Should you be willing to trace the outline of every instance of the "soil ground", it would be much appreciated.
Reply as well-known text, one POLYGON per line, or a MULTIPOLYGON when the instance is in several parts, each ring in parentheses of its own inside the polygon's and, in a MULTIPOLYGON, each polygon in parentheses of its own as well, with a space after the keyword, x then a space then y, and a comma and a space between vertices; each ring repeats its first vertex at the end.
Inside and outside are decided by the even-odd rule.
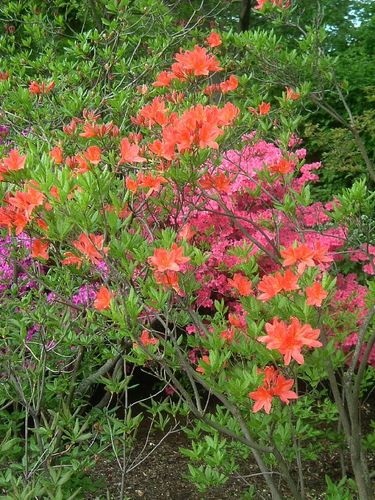
MULTIPOLYGON (((204 493, 199 493, 195 487, 186 479, 188 459, 179 453, 179 448, 191 446, 184 432, 177 432, 167 436, 162 443, 158 445, 161 436, 156 434, 149 436, 143 456, 152 451, 143 462, 127 474, 125 491, 126 495, 124 499, 135 500, 139 499, 148 500, 170 499, 175 500, 222 500, 230 498, 245 500, 251 498, 258 500, 267 500, 271 498, 255 463, 249 462, 240 464, 240 471, 230 477, 226 484, 204 493), (255 497, 245 495, 250 486, 255 487, 255 497)), ((329 475, 332 480, 338 482, 341 477, 340 459, 336 452, 325 456, 324 462, 307 464, 305 468, 306 486, 309 499, 314 500, 326 499, 331 500, 341 500, 337 498, 329 498, 325 493, 326 489, 325 474, 329 475)), ((86 496, 87 500, 115 499, 119 500, 121 480, 121 473, 116 462, 100 458, 91 477, 103 485, 97 492, 86 496)), ((135 455, 143 449, 146 436, 142 433, 135 449, 135 455)), ((374 408, 368 407, 364 413, 371 422, 374 408)), ((371 456, 369 464, 373 471, 375 467, 375 456, 371 456)), ((285 500, 290 499, 289 495, 285 493, 285 500)))

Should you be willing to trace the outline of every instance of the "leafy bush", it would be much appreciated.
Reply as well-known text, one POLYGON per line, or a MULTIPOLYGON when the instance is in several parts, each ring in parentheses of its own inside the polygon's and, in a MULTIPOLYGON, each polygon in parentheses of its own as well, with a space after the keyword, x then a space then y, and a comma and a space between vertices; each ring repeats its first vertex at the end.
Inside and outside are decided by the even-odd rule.
MULTIPOLYGON (((0 83, 5 94, 2 137, 0 226, 2 230, 0 272, 2 355, 0 397, 2 444, 0 484, 9 498, 76 498, 80 493, 79 484, 85 471, 93 468, 99 455, 113 453, 123 475, 119 495, 123 499, 126 475, 139 463, 131 455, 143 419, 167 433, 181 426, 181 417, 195 420, 185 429, 193 444, 182 452, 192 460, 188 472, 200 491, 224 482, 251 454, 274 498, 306 498, 305 462, 322 459, 327 449, 349 454, 354 481, 344 479, 337 485, 327 478, 328 494, 344 493, 355 487, 361 499, 371 498, 371 482, 367 461, 372 435, 362 440, 361 396, 374 378, 374 286, 368 277, 375 273, 372 211, 375 199, 362 179, 327 203, 313 201, 310 187, 319 180, 320 162, 309 163, 297 133, 308 101, 327 106, 316 92, 311 74, 316 60, 314 31, 299 41, 299 52, 287 52, 272 33, 233 34, 199 33, 192 24, 177 28, 166 7, 146 2, 112 2, 100 20, 93 10, 90 29, 61 44, 46 48, 42 41, 49 17, 27 2, 17 14, 25 19, 20 40, 9 28, 0 44, 11 56, 0 83), (277 67, 272 84, 255 85, 246 71, 247 56, 234 63, 232 48, 244 50, 250 40, 254 59, 263 57, 268 71, 277 56, 277 67), (134 386, 138 369, 151 373, 160 384, 146 395, 134 386), (38 17, 41 29, 25 34, 38 17), (185 48, 177 50, 181 38, 190 34, 185 48), (145 405, 144 413, 134 412, 137 401, 145 405), (19 51, 25 39, 30 54, 19 51), (206 409, 214 396, 214 410, 206 409)), ((289 8, 282 2, 260 2, 278 23, 285 20, 289 8)), ((84 25, 79 5, 60 2, 53 5, 84 25)), ((331 59, 322 57, 318 63, 326 84, 331 73, 331 59)), ((11 20, 16 6, 11 2, 7 14, 11 20)), ((357 148, 363 143, 353 127, 357 148)))

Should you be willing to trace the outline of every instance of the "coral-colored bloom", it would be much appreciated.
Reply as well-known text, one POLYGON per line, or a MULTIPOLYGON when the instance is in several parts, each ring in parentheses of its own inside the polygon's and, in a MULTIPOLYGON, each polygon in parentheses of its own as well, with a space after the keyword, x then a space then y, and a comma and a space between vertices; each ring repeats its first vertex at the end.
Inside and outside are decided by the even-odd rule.
POLYGON ((232 328, 228 328, 230 329, 225 330, 220 333, 220 336, 221 338, 229 343, 231 343, 233 340, 235 332, 234 331, 232 328))
POLYGON ((102 235, 89 234, 89 235, 82 233, 77 240, 73 242, 73 246, 89 259, 93 264, 97 264, 104 259, 102 254, 106 254, 108 251, 108 247, 103 247, 104 241, 104 236, 102 235))
POLYGON ((259 104, 257 109, 252 107, 247 108, 254 114, 260 115, 267 115, 269 112, 272 104, 263 102, 260 104, 259 104))
POLYGON ((206 41, 211 48, 213 48, 221 45, 223 43, 219 34, 215 32, 211 32, 211 33, 206 39, 206 41))
POLYGON ((310 324, 301 325, 300 321, 293 316, 289 325, 284 322, 274 318, 272 323, 266 323, 265 328, 268 335, 259 337, 257 340, 266 344, 268 350, 277 349, 284 357, 284 364, 288 366, 292 358, 296 360, 298 364, 304 364, 304 359, 301 350, 303 346, 312 347, 322 347, 321 342, 317 340, 320 334, 320 329, 312 329, 310 324))
POLYGON ((155 125, 165 126, 169 121, 167 110, 165 106, 165 102, 162 97, 157 97, 149 104, 148 104, 141 109, 137 117, 131 120, 137 125, 143 125, 149 128, 151 128, 155 125))
POLYGON ((81 267, 82 263, 82 258, 77 256, 71 252, 65 252, 65 257, 62 262, 63 265, 73 265, 77 266, 78 270, 81 267))
POLYGON ((279 283, 282 288, 283 291, 292 291, 297 290, 299 289, 298 282, 299 276, 295 275, 290 269, 287 269, 283 276, 281 273, 277 272, 275 276, 277 277, 279 283))
POLYGON ((73 118, 69 124, 63 126, 63 132, 67 135, 73 135, 75 132, 77 128, 77 120, 73 118))
POLYGON ((219 85, 220 89, 223 94, 236 90, 238 87, 238 80, 236 76, 235 75, 231 75, 228 80, 225 81, 220 83, 219 85))
POLYGON ((50 156, 54 161, 57 165, 58 165, 62 164, 64 160, 63 157, 63 151, 61 147, 57 146, 53 147, 49 154, 50 154, 50 156))
POLYGON ((43 204, 45 196, 37 190, 29 186, 24 192, 17 191, 14 196, 10 195, 6 197, 5 201, 10 205, 23 212, 26 218, 30 217, 34 209, 35 208, 43 204))
POLYGON ((155 338, 151 336, 147 330, 143 330, 140 337, 140 341, 143 346, 154 345, 155 345, 158 343, 158 339, 155 338))
POLYGON ((293 171, 294 166, 295 166, 293 162, 284 158, 283 158, 277 162, 270 165, 268 170, 272 173, 277 173, 285 175, 293 171))
POLYGON ((50 191, 50 195, 58 201, 60 201, 60 197, 58 188, 55 185, 51 187, 50 191))
POLYGON ((298 100, 300 97, 300 93, 296 92, 292 89, 288 87, 286 87, 286 98, 290 100, 298 100))
POLYGON ((312 267, 316 265, 313 259, 315 254, 313 250, 303 244, 296 246, 291 246, 281 251, 281 255, 284 260, 282 265, 287 266, 297 265, 298 274, 302 274, 307 267, 312 267))
POLYGON ((185 224, 180 230, 177 235, 178 239, 184 239, 187 241, 191 240, 194 236, 196 233, 196 231, 192 228, 190 224, 185 224))
POLYGON ((217 173, 219 174, 213 175, 207 173, 200 179, 199 184, 203 189, 214 189, 220 192, 228 193, 230 190, 231 180, 222 172, 217 173))
POLYGON ((26 158, 26 156, 21 156, 18 151, 17 149, 12 149, 9 153, 7 157, 2 160, 2 162, 6 169, 10 171, 17 171, 23 169, 25 164, 26 158))
POLYGON ((43 241, 39 239, 35 239, 32 243, 31 252, 31 256, 34 258, 41 258, 47 260, 48 260, 49 257, 48 252, 48 246, 49 246, 48 242, 43 242, 43 241))
POLYGON ((107 287, 102 286, 96 294, 96 296, 94 302, 94 308, 100 311, 105 310, 110 308, 110 303, 112 296, 112 294, 107 287))
POLYGON ((155 176, 155 177, 150 173, 146 175, 143 174, 143 173, 139 173, 137 177, 137 181, 138 187, 144 188, 148 188, 149 190, 147 194, 147 196, 151 195, 154 192, 159 192, 163 184, 165 184, 167 181, 164 177, 160 176, 155 176))
POLYGON ((180 289, 179 285, 178 276, 178 272, 174 271, 168 271, 162 272, 154 271, 154 277, 157 284, 160 284, 164 286, 162 287, 168 288, 166 289, 171 288, 176 291, 177 294, 182 297, 184 296, 184 292, 180 289))
POLYGON ((156 271, 160 272, 171 271, 179 271, 181 266, 186 263, 190 261, 190 257, 185 257, 183 247, 178 247, 175 242, 172 246, 171 250, 160 248, 154 249, 154 254, 149 259, 149 261, 156 271))
POLYGON ((146 161, 146 158, 139 156, 139 146, 136 144, 131 144, 127 138, 122 138, 120 145, 120 151, 121 157, 119 162, 119 166, 125 163, 140 163, 146 161))
POLYGON ((55 86, 55 82, 53 81, 49 84, 47 85, 43 82, 40 84, 34 81, 32 81, 29 86, 29 92, 36 95, 49 93, 55 86))
POLYGON ((228 279, 228 284, 233 288, 237 290, 240 296, 248 296, 252 294, 253 293, 252 289, 252 285, 250 280, 240 273, 235 273, 233 279, 228 279))
MULTIPOLYGON (((210 360, 208 355, 203 355, 200 361, 201 361, 205 364, 209 366, 210 364, 210 360)), ((205 367, 201 366, 198 366, 196 369, 197 372, 202 374, 203 376, 205 373, 205 367)))
POLYGON ((101 149, 97 146, 89 146, 86 151, 83 153, 85 158, 92 164, 94 165, 98 165, 101 159, 101 149))
POLYGON ((266 274, 258 284, 258 289, 261 293, 258 297, 259 300, 263 301, 267 301, 275 296, 282 290, 282 286, 279 280, 275 276, 267 275, 266 274))
POLYGON ((107 135, 111 135, 112 137, 116 137, 119 135, 119 131, 118 127, 111 122, 100 125, 96 123, 85 123, 83 126, 83 132, 79 134, 80 137, 89 138, 99 137, 101 138, 107 135))
POLYGON ((293 391, 290 390, 295 382, 291 379, 286 379, 280 374, 279 374, 275 368, 271 366, 267 366, 264 370, 265 379, 262 386, 255 391, 249 393, 249 397, 255 401, 253 408, 254 413, 263 408, 268 415, 271 410, 272 400, 274 396, 279 397, 282 402, 289 404, 291 399, 297 399, 298 395, 293 391))
POLYGON ((323 300, 327 297, 328 293, 327 293, 319 282, 315 282, 311 287, 306 287, 307 305, 321 307, 323 300))
POLYGON ((198 138, 200 148, 203 149, 208 147, 214 149, 218 149, 218 144, 216 141, 217 138, 224 133, 214 122, 204 122, 198 131, 199 140, 198 138))
POLYGON ((0 72, 0 81, 5 81, 9 79, 9 74, 6 70, 5 72, 0 72))
POLYGON ((333 259, 332 255, 328 255, 329 249, 328 247, 324 246, 323 247, 319 241, 314 245, 314 253, 313 258, 317 263, 318 264, 325 264, 329 263, 333 261, 333 259))
POLYGON ((175 56, 176 63, 173 64, 171 68, 175 76, 182 81, 186 79, 186 77, 190 75, 199 76, 208 76, 210 72, 220 71, 221 69, 219 62, 214 55, 209 55, 204 47, 195 46, 193 50, 182 51, 182 48, 175 56))
POLYGON ((40 219, 36 219, 35 221, 39 228, 47 232, 49 228, 47 224, 44 220, 39 218, 40 219))
POLYGON ((270 413, 271 409, 273 395, 271 391, 267 389, 262 386, 255 391, 249 392, 249 397, 255 401, 252 412, 256 413, 263 408, 268 415, 270 413))
POLYGON ((169 87, 171 82, 172 81, 174 77, 173 73, 166 71, 162 71, 157 77, 156 81, 152 84, 155 87, 169 87))
POLYGON ((132 191, 130 192, 136 193, 137 189, 138 189, 139 185, 137 181, 129 177, 126 177, 125 182, 125 183, 127 190, 132 191))

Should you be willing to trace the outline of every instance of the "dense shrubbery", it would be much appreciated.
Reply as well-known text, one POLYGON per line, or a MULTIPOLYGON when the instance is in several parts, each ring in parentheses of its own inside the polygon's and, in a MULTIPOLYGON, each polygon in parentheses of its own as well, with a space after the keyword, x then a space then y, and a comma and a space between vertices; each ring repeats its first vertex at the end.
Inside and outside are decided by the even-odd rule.
MULTIPOLYGON (((332 80, 333 62, 318 51, 321 34, 307 29, 291 53, 289 40, 264 31, 241 34, 198 31, 195 12, 189 21, 178 27, 167 5, 149 2, 112 1, 101 16, 95 8, 90 18, 78 3, 53 2, 57 15, 51 20, 51 6, 39 8, 31 2, 8 3, 6 31, 0 42, 9 64, 2 69, 0 85, 4 97, 0 173, 0 227, 1 365, 0 410, 2 435, 0 484, 8 498, 74 498, 85 471, 93 467, 99 454, 113 453, 123 474, 119 497, 123 498, 127 472, 136 466, 130 454, 141 421, 148 415, 152 423, 167 433, 187 416, 194 421, 185 429, 192 441, 191 449, 182 450, 191 459, 190 476, 200 491, 225 482, 241 460, 253 456, 273 498, 306 498, 304 463, 320 459, 329 447, 350 458, 339 487, 328 480, 328 490, 371 498, 371 481, 366 458, 374 446, 374 434, 361 426, 361 400, 375 379, 374 286, 369 277, 375 273, 373 229, 374 197, 363 178, 323 203, 310 195, 325 166, 309 162, 298 132, 306 119, 306 107, 312 102, 331 111, 323 93, 341 90, 332 80), (139 367, 153 374, 160 384, 146 396, 132 387, 139 367), (143 413, 134 414, 134 397, 146 405, 143 413), (54 45, 44 44, 50 29, 54 45), (206 410, 214 397, 214 410, 206 410)), ((285 2, 257 2, 274 19, 276 30, 295 13, 285 2)), ((350 131, 363 162, 367 163, 364 143, 349 115, 350 131)), ((371 179, 371 159, 367 156, 368 175, 371 179)))

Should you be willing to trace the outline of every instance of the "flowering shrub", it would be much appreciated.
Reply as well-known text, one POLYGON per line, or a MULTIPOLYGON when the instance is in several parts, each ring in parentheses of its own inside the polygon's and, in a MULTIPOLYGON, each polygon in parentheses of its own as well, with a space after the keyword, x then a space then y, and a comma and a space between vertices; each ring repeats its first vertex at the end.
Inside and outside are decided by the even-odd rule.
MULTIPOLYGON (((87 467, 92 466, 96 455, 112 445, 117 456, 122 445, 124 454, 122 492, 127 470, 126 447, 133 442, 141 417, 134 416, 127 397, 136 367, 148 367, 172 398, 161 404, 150 404, 149 413, 165 428, 165 413, 170 418, 189 413, 197 419, 189 432, 197 446, 183 452, 191 458, 190 475, 201 490, 221 482, 238 466, 236 456, 253 456, 274 499, 281 498, 285 488, 293 498, 306 498, 303 462, 316 459, 326 448, 322 427, 338 423, 343 435, 333 435, 329 445, 342 451, 347 447, 359 496, 367 500, 371 495, 365 444, 361 441, 360 396, 364 381, 371 380, 375 354, 373 326, 373 289, 344 271, 349 258, 366 262, 363 272, 369 272, 372 247, 354 246, 348 235, 347 214, 339 197, 326 205, 311 200, 309 185, 318 179, 319 163, 308 163, 286 107, 298 106, 305 94, 289 87, 284 89, 279 108, 264 100, 249 107, 240 104, 241 76, 227 75, 219 57, 223 44, 219 33, 213 32, 199 45, 177 51, 170 67, 155 74, 152 85, 138 88, 139 107, 133 103, 123 122, 117 124, 92 108, 69 118, 35 149, 32 138, 19 145, 5 145, 0 164, 2 202, 0 208, 1 248, 0 292, 5 308, 2 336, 2 416, 11 424, 1 449, 26 458, 26 481, 46 466, 70 466, 71 473, 79 468, 82 453, 87 467), (91 388, 100 382, 105 393, 94 409, 89 409, 91 388), (216 437, 205 447, 200 443, 204 431, 216 437), (212 414, 206 411, 211 394, 218 401, 212 414), (28 441, 33 452, 42 457, 29 464, 28 441), (115 411, 123 402, 125 419, 118 419, 115 411), (282 488, 271 476, 275 469, 281 474, 282 488), (18 431, 23 421, 27 444, 18 431), (216 453, 224 446, 226 454, 216 453)), ((26 91, 36 105, 58 93, 58 83, 33 80, 26 91)), ((353 205, 366 186, 359 184, 345 195, 353 205)), ((17 479, 1 476, 1 484, 6 489, 17 479)), ((61 472, 61 485, 70 479, 61 472)), ((271 2, 282 9, 287 3, 271 2)))

